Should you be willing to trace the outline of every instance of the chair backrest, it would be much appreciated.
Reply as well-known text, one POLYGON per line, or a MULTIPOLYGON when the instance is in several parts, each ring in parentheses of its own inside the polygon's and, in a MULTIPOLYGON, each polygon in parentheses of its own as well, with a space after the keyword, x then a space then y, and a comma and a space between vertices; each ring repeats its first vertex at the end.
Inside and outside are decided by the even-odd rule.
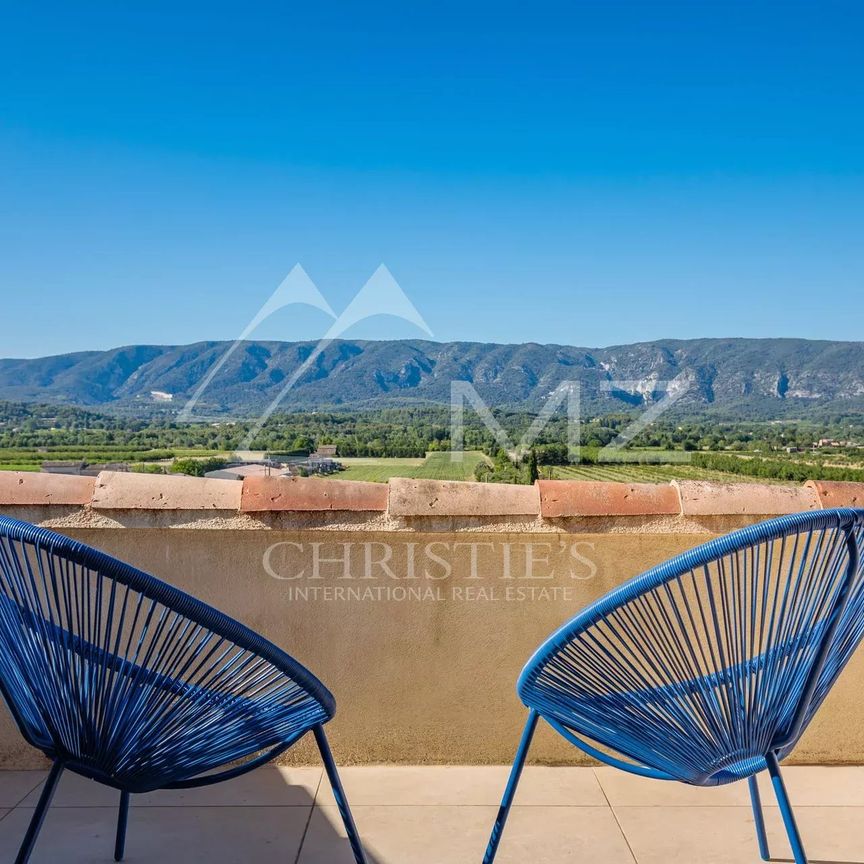
POLYGON ((331 718, 335 709, 333 698, 316 677, 284 652, 239 623, 168 584, 68 537, 8 517, 0 517, 0 688, 25 738, 48 755, 132 786, 145 787, 158 776, 160 784, 182 779, 282 742, 293 723, 299 730, 331 718))
POLYGON ((769 751, 786 754, 797 741, 864 635, 864 510, 840 509, 790 515, 749 527, 693 549, 622 585, 568 622, 540 647, 523 670, 518 687, 522 700, 562 727, 640 766, 693 783, 725 783, 751 773, 769 751))

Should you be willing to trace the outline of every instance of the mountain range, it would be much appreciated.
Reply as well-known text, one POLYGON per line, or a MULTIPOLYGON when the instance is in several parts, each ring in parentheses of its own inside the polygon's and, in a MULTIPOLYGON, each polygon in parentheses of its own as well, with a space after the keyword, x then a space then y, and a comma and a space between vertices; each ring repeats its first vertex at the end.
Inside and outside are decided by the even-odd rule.
POLYGON ((835 410, 844 414, 864 410, 864 343, 794 339, 729 339, 659 340, 597 349, 557 345, 464 342, 335 340, 321 347, 315 342, 246 341, 238 344, 210 341, 181 346, 140 345, 30 359, 0 359, 0 400, 65 404, 123 410, 180 410, 208 374, 219 368, 195 405, 194 416, 246 414, 261 410, 285 390, 281 408, 289 410, 342 406, 364 408, 415 402, 450 403, 452 381, 468 382, 488 405, 538 410, 559 387, 578 381, 583 406, 601 412, 655 404, 665 393, 676 398, 676 408, 691 411, 713 410, 731 415, 769 417, 803 416, 815 410, 835 410))

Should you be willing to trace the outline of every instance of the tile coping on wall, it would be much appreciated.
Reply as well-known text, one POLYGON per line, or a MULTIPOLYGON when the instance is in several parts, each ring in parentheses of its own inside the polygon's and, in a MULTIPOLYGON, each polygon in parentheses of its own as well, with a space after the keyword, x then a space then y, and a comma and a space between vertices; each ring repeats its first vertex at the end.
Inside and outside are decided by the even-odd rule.
POLYGON ((767 517, 808 510, 842 506, 864 506, 864 483, 811 481, 799 486, 691 481, 674 481, 668 484, 622 483, 594 481, 540 480, 533 486, 392 478, 388 484, 315 478, 247 478, 242 481, 105 471, 94 477, 28 472, 0 472, 0 507, 11 513, 17 508, 50 508, 58 505, 105 514, 147 511, 205 511, 224 515, 317 512, 382 514, 411 521, 432 517, 488 518, 501 517, 546 520, 605 517, 681 517, 695 519, 718 516, 767 517))

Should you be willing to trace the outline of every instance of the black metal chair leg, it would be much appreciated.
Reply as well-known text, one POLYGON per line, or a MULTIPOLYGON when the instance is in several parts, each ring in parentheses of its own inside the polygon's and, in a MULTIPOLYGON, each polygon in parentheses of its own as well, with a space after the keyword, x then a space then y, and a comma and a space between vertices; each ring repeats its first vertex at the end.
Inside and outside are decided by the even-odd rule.
POLYGON ((118 818, 114 857, 115 861, 119 862, 123 860, 125 849, 125 844, 130 798, 130 793, 123 791, 121 795, 118 818))
POLYGON ((770 861, 770 854, 760 796, 757 779, 755 775, 748 778, 752 806, 761 860, 770 861))
POLYGON ((313 730, 324 764, 346 831, 356 864, 368 864, 362 846, 334 760, 323 727, 318 725, 313 730))
POLYGON ((55 761, 44 784, 38 803, 15 861, 15 864, 27 864, 30 858, 58 783, 63 771, 63 766, 61 762, 55 761))
POLYGON ((775 753, 770 753, 765 757, 783 819, 796 864, 807 864, 808 860, 794 815, 780 770, 779 763, 775 753))
POLYGON ((483 864, 492 864, 496 856, 501 837, 513 802, 517 788, 538 722, 539 714, 532 709, 529 714, 512 767, 499 810, 483 860, 483 864))

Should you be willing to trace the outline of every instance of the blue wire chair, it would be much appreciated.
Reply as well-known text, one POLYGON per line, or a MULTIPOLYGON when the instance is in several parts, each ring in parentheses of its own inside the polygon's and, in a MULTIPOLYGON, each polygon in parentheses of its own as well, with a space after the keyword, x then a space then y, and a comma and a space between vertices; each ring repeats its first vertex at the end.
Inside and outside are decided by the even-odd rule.
POLYGON ((15 862, 28 862, 61 773, 67 769, 121 791, 114 860, 123 860, 130 793, 204 786, 241 775, 275 758, 311 730, 319 748, 357 864, 366 860, 323 728, 335 713, 335 700, 321 682, 290 656, 238 622, 158 579, 65 536, 10 518, 0 517, 0 690, 24 738, 54 762, 15 862))
POLYGON ((864 510, 840 509, 790 515, 749 527, 697 547, 633 579, 585 609, 542 644, 523 669, 516 689, 529 714, 483 863, 493 862, 537 722, 541 717, 564 738, 596 759, 637 775, 703 786, 726 784, 748 777, 760 853, 768 861, 769 851, 755 774, 768 770, 797 864, 807 860, 778 764, 792 750, 864 635, 864 567, 860 566, 864 529, 864 510))

